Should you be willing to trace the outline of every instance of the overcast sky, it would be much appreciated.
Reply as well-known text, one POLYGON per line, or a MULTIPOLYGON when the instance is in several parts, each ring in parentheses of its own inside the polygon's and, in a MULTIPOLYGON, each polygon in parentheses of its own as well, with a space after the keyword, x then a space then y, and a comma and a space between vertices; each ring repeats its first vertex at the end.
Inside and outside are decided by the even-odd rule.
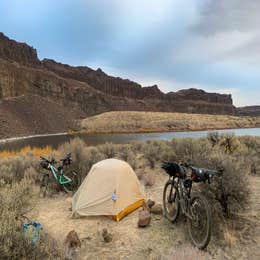
POLYGON ((131 79, 145 85, 156 84, 165 92, 194 87, 213 92, 229 93, 233 95, 234 104, 238 106, 260 104, 260 0, 0 0, 0 30, 9 37, 19 41, 26 42, 37 49, 39 58, 52 58, 61 62, 73 65, 85 65, 95 69, 99 67, 109 74, 131 79))

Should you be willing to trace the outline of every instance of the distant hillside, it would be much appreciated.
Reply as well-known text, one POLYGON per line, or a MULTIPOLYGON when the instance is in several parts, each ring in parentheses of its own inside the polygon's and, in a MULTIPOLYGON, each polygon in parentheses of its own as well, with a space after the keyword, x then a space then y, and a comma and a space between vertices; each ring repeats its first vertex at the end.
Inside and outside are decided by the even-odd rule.
POLYGON ((92 133, 118 133, 133 132, 137 133, 144 132, 153 132, 176 131, 191 131, 198 130, 221 129, 250 128, 260 127, 260 117, 242 117, 227 115, 216 115, 198 114, 176 113, 146 112, 124 111, 117 111, 115 112, 108 112, 81 120, 80 127, 83 132, 92 133))
POLYGON ((241 107, 237 108, 238 114, 242 116, 260 116, 260 106, 244 106, 246 107, 241 107))
POLYGON ((81 112, 76 108, 66 107, 60 105, 45 98, 35 95, 29 95, 25 96, 21 96, 0 101, 0 139, 3 138, 18 136, 23 136, 36 134, 64 132, 70 129, 74 130, 76 125, 75 124, 74 119, 76 115, 80 115, 81 112))
MULTIPOLYGON (((11 40, 2 33, 0 33, 0 100, 4 100, 12 98, 18 98, 13 100, 13 113, 19 108, 20 96, 24 97, 28 103, 33 102, 32 98, 38 96, 47 100, 55 103, 65 111, 76 107, 77 114, 74 111, 74 119, 79 119, 85 117, 110 111, 149 111, 172 112, 194 113, 211 114, 236 114, 236 109, 233 104, 231 95, 220 94, 216 93, 208 93, 202 90, 194 89, 183 90, 176 92, 164 93, 155 85, 153 86, 143 87, 139 84, 130 80, 108 75, 100 69, 94 70, 87 67, 74 67, 56 62, 49 59, 39 60, 37 56, 37 51, 25 43, 21 43, 11 40)), ((50 106, 50 113, 55 110, 55 106, 50 106)), ((33 113, 41 113, 41 110, 36 109, 33 113)), ((48 132, 48 129, 42 128, 42 132, 48 132)), ((3 105, 0 102, 0 112, 3 105)), ((33 109, 30 104, 27 109, 33 109)), ((38 119, 43 117, 39 114, 38 119)), ((3 121, 2 124, 8 124, 3 121)))

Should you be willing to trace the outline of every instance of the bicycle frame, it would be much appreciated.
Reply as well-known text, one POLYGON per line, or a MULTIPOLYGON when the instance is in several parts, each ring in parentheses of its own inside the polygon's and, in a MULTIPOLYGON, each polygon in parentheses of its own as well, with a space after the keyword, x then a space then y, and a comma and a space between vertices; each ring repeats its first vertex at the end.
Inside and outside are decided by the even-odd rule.
POLYGON ((172 190, 173 186, 178 191, 178 195, 174 197, 176 198, 174 199, 178 199, 181 207, 182 212, 189 218, 192 219, 192 215, 190 211, 190 198, 191 186, 189 190, 187 190, 184 186, 184 180, 182 180, 178 178, 176 182, 174 177, 173 179, 172 177, 172 184, 170 194, 171 194, 170 198, 172 195, 172 190))
POLYGON ((59 184, 63 185, 71 182, 72 180, 70 178, 63 174, 63 170, 62 168, 59 172, 57 168, 50 164, 49 166, 53 175, 55 179, 59 181, 59 184), (58 176, 59 173, 59 178, 58 176), (64 176, 64 181, 63 179, 64 176))

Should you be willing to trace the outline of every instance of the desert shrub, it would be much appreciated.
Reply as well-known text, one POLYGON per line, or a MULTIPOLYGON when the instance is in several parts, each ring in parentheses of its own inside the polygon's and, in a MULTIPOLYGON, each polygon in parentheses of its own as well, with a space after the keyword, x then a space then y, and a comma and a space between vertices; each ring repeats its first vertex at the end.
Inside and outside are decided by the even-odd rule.
POLYGON ((148 170, 146 170, 140 174, 139 172, 138 177, 144 186, 149 187, 153 186, 155 184, 156 180, 154 173, 148 170))
POLYGON ((97 147, 100 152, 104 154, 106 158, 114 158, 116 156, 117 150, 117 146, 115 144, 111 143, 106 143, 102 145, 100 145, 97 147))
POLYGON ((176 139, 173 139, 171 143, 176 155, 176 160, 180 162, 188 162, 195 165, 200 165, 202 161, 207 161, 208 156, 212 151, 212 147, 209 142, 206 138, 195 139, 191 138, 180 138, 176 139))
POLYGON ((136 154, 132 151, 131 150, 128 154, 126 162, 127 161, 131 167, 135 170, 137 167, 137 159, 138 161, 136 154))
POLYGON ((136 169, 137 161, 136 156, 137 158, 137 154, 132 150, 133 148, 133 146, 129 144, 125 144, 127 145, 119 145, 117 146, 117 150, 116 157, 125 161, 129 163, 130 166, 134 169, 136 169))
MULTIPOLYGON (((243 163, 243 161, 237 160, 231 156, 225 155, 218 151, 216 151, 209 156, 208 160, 201 164, 201 166, 212 169, 223 168, 224 170, 223 176, 222 178, 223 182, 223 186, 228 197, 228 205, 230 209, 231 213, 237 212, 243 208, 248 202, 248 197, 247 195, 249 191, 248 178, 248 169, 243 163)), ((221 202, 220 194, 221 193, 218 187, 218 183, 219 177, 215 177, 211 185, 205 184, 200 185, 203 191, 207 196, 208 198, 212 198, 212 205, 220 212, 221 208, 219 208, 220 204, 213 203, 217 201, 221 202)))
POLYGON ((167 143, 163 141, 147 141, 143 146, 142 153, 143 151, 144 157, 148 161, 151 168, 154 168, 156 162, 161 161, 163 160, 162 156, 165 156, 167 153, 166 146, 167 148, 167 143))
POLYGON ((24 171, 24 176, 25 178, 35 182, 37 182, 41 179, 40 178, 39 172, 33 167, 31 166, 24 171))
POLYGON ((24 176, 26 169, 33 167, 38 170, 37 166, 38 162, 37 161, 37 157, 31 154, 26 154, 28 155, 20 155, 13 157, 8 158, 4 158, 0 160, 0 178, 6 182, 4 183, 11 183, 14 181, 20 181, 24 176))
POLYGON ((234 156, 235 156, 241 160, 241 158, 244 162, 244 165, 248 165, 250 169, 250 173, 254 175, 260 175, 260 156, 259 158, 260 150, 260 137, 244 136, 239 138, 240 141, 242 145, 241 149, 234 154, 234 156))
POLYGON ((81 174, 84 172, 85 172, 85 165, 86 155, 85 150, 86 146, 85 142, 81 139, 77 137, 65 143, 58 147, 59 156, 63 158, 64 157, 69 153, 73 154, 72 155, 72 163, 71 167, 81 174))
POLYGON ((131 145, 127 144, 125 145, 118 145, 117 148, 116 157, 117 157, 125 161, 127 161, 127 159, 129 155, 132 151, 132 149, 131 145))
POLYGON ((22 181, 6 185, 6 188, 1 188, 0 193, 0 201, 1 205, 0 212, 0 251, 1 259, 55 259, 59 259, 61 255, 58 249, 53 248, 52 244, 45 235, 45 240, 41 239, 36 247, 32 246, 31 242, 24 239, 21 233, 22 223, 19 218, 26 210, 30 205, 31 190, 30 189, 31 182, 25 178, 21 180, 22 181))
POLYGON ((236 151, 240 146, 240 142, 238 138, 233 134, 224 134, 222 135, 221 135, 219 143, 220 146, 223 147, 224 151, 227 153, 232 153, 236 151))
POLYGON ((207 137, 208 141, 212 144, 213 148, 214 146, 219 144, 220 140, 220 136, 219 132, 209 132, 207 135, 207 137))
POLYGON ((140 153, 142 151, 143 147, 143 142, 139 141, 134 141, 130 143, 132 151, 136 153, 140 153))
POLYGON ((252 136, 241 136, 240 138, 239 136, 239 141, 243 144, 248 148, 254 151, 259 152, 260 152, 260 137, 252 136))
POLYGON ((168 161, 173 162, 177 160, 177 157, 176 152, 173 146, 170 142, 162 142, 160 148, 159 160, 162 161, 168 161))
POLYGON ((84 152, 84 163, 82 163, 82 169, 81 171, 82 181, 85 176, 86 176, 93 165, 102 160, 105 159, 105 155, 99 151, 99 149, 95 147, 88 147, 84 152))

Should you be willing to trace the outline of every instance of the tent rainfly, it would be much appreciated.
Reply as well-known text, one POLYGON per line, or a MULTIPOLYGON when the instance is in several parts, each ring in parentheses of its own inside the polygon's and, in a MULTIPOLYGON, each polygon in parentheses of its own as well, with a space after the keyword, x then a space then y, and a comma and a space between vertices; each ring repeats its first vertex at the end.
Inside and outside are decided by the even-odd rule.
POLYGON ((73 197, 72 204, 72 216, 90 216, 105 215, 112 216, 117 221, 121 220, 126 215, 133 211, 142 205, 144 201, 144 197, 140 183, 135 173, 129 164, 121 160, 115 159, 107 159, 94 164, 90 171, 73 197))

